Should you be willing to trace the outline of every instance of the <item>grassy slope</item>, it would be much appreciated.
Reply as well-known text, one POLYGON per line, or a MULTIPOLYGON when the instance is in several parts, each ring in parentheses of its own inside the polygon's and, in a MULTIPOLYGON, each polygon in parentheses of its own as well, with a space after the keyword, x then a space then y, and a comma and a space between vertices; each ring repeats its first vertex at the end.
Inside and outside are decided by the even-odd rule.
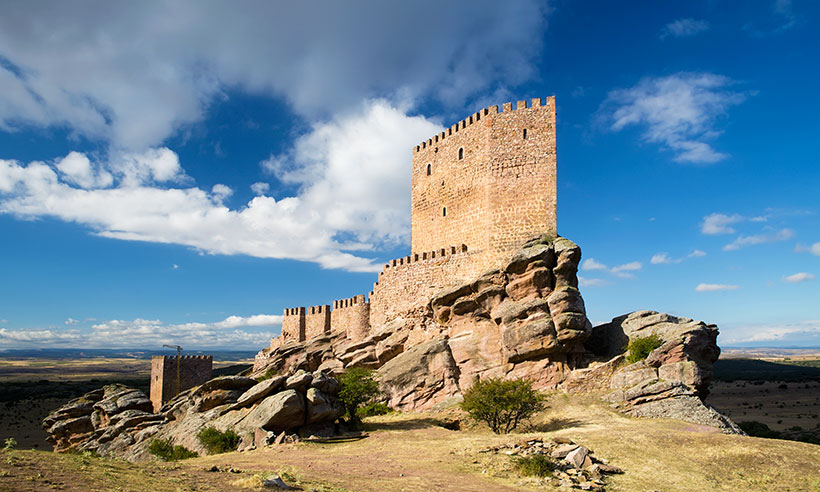
POLYGON ((290 472, 290 482, 319 490, 378 491, 388 490, 420 491, 546 490, 531 479, 522 479, 514 473, 508 456, 479 453, 479 449, 506 442, 515 442, 531 436, 562 435, 594 449, 595 454, 626 470, 624 475, 610 477, 607 490, 628 492, 653 491, 820 491, 820 446, 793 442, 724 435, 707 428, 676 421, 633 419, 617 414, 592 396, 555 396, 550 409, 534 421, 525 433, 496 437, 482 427, 452 432, 435 425, 436 414, 395 414, 367 420, 372 437, 350 443, 285 445, 244 453, 233 453, 188 460, 177 465, 129 464, 117 461, 32 451, 16 451, 12 460, 28 460, 25 467, 6 464, 6 454, 0 453, 0 490, 53 490, 55 485, 63 490, 143 490, 157 492, 176 490, 221 490, 243 487, 260 490, 258 476, 280 471, 290 472), (238 468, 244 473, 209 473, 202 470, 213 465, 238 468))

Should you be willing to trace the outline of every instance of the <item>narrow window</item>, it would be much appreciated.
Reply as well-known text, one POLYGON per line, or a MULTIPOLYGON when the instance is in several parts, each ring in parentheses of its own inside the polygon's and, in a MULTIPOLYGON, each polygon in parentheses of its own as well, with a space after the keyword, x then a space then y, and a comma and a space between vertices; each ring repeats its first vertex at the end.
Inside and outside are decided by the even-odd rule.
POLYGON ((527 128, 523 129, 523 139, 527 139, 527 129, 525 129, 527 128))
POLYGON ((443 216, 447 217, 446 216, 447 214, 447 210, 445 206, 443 209, 443 216))
POLYGON ((461 160, 463 159, 464 154, 464 150, 463 148, 459 148, 458 153, 458 159, 461 160))
POLYGON ((428 163, 426 170, 426 173, 429 177, 431 174, 431 164, 428 163))

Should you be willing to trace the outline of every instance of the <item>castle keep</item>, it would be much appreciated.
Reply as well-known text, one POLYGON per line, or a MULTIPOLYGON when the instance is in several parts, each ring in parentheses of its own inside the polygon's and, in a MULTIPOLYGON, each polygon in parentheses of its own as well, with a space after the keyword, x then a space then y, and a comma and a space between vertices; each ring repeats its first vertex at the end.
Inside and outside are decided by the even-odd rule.
POLYGON ((554 96, 544 100, 521 101, 482 109, 414 147, 411 183, 411 255, 388 262, 380 273, 367 302, 364 295, 332 302, 334 306, 325 305, 285 309, 281 336, 271 340, 271 349, 292 341, 302 341, 333 332, 343 332, 353 341, 364 339, 372 329, 402 314, 418 308, 439 290, 470 279, 504 261, 528 239, 536 235, 556 231, 556 153, 554 96))

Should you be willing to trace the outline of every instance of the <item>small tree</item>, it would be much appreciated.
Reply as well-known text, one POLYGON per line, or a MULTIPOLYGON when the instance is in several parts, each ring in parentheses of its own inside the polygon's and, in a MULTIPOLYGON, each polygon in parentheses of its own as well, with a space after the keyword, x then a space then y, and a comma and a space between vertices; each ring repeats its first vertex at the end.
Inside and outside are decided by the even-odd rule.
POLYGON ((372 370, 359 367, 356 367, 347 369, 340 375, 339 380, 341 384, 341 389, 339 397, 344 405, 348 418, 354 428, 360 424, 361 420, 357 413, 358 409, 364 404, 373 400, 380 394, 378 382, 374 379, 372 370))
POLYGON ((209 454, 217 454, 227 452, 235 451, 238 446, 240 438, 236 433, 231 430, 222 432, 211 426, 201 429, 197 435, 198 440, 207 450, 209 454))
POLYGON ((537 412, 545 408, 544 396, 532 388, 532 384, 525 380, 503 380, 499 378, 488 378, 477 382, 468 390, 464 394, 460 406, 473 419, 485 422, 496 433, 508 433, 515 429, 521 421, 529 418, 537 412))
POLYGON ((153 455, 164 461, 174 461, 196 457, 199 455, 195 452, 190 450, 180 445, 174 446, 170 440, 160 439, 153 439, 148 448, 148 452, 153 455))
POLYGON ((629 363, 634 363, 646 359, 652 351, 663 345, 663 340, 655 334, 649 336, 635 339, 629 342, 628 349, 629 354, 627 355, 626 360, 629 363))

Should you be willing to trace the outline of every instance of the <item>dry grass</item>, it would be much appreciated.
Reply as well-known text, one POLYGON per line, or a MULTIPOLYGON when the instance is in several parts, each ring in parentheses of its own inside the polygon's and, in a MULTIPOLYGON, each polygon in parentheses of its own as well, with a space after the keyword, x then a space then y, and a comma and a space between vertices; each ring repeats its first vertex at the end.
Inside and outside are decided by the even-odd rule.
POLYGON ((599 456, 624 469, 626 474, 609 477, 607 490, 627 492, 785 491, 820 492, 820 445, 719 434, 714 429, 678 421, 634 419, 619 415, 592 395, 554 396, 549 408, 520 433, 499 436, 480 426, 454 432, 438 426, 442 413, 395 413, 366 420, 370 437, 359 441, 330 444, 305 443, 276 446, 250 452, 201 457, 176 464, 132 464, 114 460, 31 451, 0 452, 0 490, 128 490, 158 492, 182 490, 261 490, 261 480, 271 475, 281 474, 287 483, 327 492, 354 491, 499 491, 548 490, 536 479, 518 477, 508 456, 479 452, 483 447, 515 442, 531 437, 566 436, 590 448, 599 456), (215 465, 223 469, 233 467, 242 473, 203 471, 215 465), (3 461, 12 455, 12 465, 3 461))

